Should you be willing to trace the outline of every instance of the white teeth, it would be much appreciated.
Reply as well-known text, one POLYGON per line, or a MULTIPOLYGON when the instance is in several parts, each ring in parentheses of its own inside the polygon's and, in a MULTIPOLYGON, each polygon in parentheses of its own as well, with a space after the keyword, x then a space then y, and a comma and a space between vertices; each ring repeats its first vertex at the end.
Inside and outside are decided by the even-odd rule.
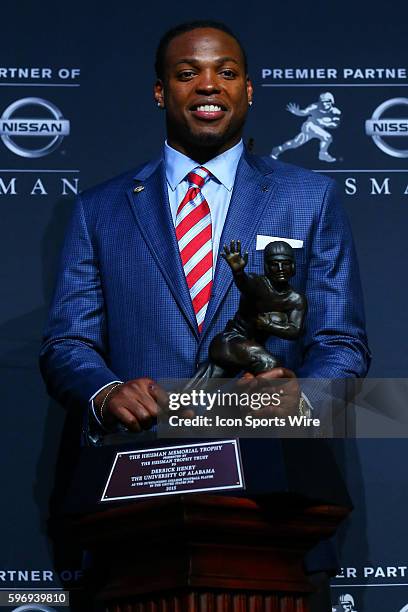
POLYGON ((220 106, 214 105, 202 105, 197 107, 197 111, 204 112, 213 112, 220 111, 222 110, 220 106))

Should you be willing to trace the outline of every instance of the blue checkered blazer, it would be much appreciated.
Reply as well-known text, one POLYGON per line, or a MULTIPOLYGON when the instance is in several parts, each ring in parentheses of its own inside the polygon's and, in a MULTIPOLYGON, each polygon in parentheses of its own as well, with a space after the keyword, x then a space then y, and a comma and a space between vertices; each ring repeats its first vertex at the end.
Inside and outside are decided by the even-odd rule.
MULTIPOLYGON (((212 297, 207 311, 202 334, 198 334, 194 313, 182 266, 169 207, 163 159, 159 158, 142 166, 135 172, 124 174, 81 194, 77 200, 66 236, 56 288, 41 350, 41 368, 50 394, 64 404, 79 403, 85 406, 95 391, 113 380, 127 380, 143 376, 155 378, 189 378, 206 358, 209 342, 235 313, 240 298, 227 263, 219 256, 215 272, 212 297), (144 187, 135 194, 135 185, 144 187)), ((304 337, 296 343, 271 337, 268 348, 300 377, 327 378, 360 377, 366 374, 369 361, 358 267, 348 222, 340 205, 335 183, 326 177, 293 166, 244 153, 239 163, 231 201, 220 244, 241 238, 243 250, 249 250, 248 272, 263 273, 263 252, 256 250, 256 235, 276 236, 303 240, 303 249, 296 249, 296 274, 292 284, 307 295, 309 306, 304 337)))

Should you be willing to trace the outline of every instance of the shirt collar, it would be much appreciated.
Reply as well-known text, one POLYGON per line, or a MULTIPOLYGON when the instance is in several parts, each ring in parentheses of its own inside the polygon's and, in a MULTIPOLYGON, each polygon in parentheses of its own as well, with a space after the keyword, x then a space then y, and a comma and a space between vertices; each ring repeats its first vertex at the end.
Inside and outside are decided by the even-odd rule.
MULTIPOLYGON (((237 144, 223 153, 205 163, 204 167, 209 170, 212 174, 227 190, 231 191, 234 183, 238 163, 243 151, 243 144, 242 139, 237 144)), ((179 184, 186 176, 186 175, 200 164, 173 148, 165 140, 164 149, 164 155, 166 175, 167 181, 173 192, 179 184)))

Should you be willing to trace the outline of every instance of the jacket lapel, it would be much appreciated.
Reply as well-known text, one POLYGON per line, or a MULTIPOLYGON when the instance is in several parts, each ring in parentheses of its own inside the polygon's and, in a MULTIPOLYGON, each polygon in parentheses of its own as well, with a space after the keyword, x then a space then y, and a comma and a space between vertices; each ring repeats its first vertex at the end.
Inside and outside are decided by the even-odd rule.
POLYGON ((134 176, 134 187, 128 191, 129 201, 138 226, 170 289, 176 302, 198 338, 198 332, 196 320, 182 264, 180 254, 170 210, 163 159, 158 159, 143 168, 134 176))
POLYGON ((241 240, 241 248, 243 253, 248 250, 255 237, 256 230, 263 212, 272 195, 275 185, 272 168, 260 159, 253 157, 245 151, 239 163, 232 195, 220 242, 211 298, 206 314, 200 341, 204 338, 223 300, 233 281, 232 273, 228 265, 220 254, 223 250, 224 243, 229 245, 231 240, 241 240))

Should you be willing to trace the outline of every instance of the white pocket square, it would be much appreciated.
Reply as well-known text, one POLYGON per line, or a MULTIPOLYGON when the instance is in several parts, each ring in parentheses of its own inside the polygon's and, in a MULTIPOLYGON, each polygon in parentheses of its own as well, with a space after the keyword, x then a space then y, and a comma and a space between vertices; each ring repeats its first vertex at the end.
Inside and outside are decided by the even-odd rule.
POLYGON ((272 242, 279 241, 284 241, 288 243, 294 249, 303 247, 303 240, 292 239, 283 237, 277 237, 261 235, 257 235, 256 242, 256 250, 264 250, 267 245, 272 242))

